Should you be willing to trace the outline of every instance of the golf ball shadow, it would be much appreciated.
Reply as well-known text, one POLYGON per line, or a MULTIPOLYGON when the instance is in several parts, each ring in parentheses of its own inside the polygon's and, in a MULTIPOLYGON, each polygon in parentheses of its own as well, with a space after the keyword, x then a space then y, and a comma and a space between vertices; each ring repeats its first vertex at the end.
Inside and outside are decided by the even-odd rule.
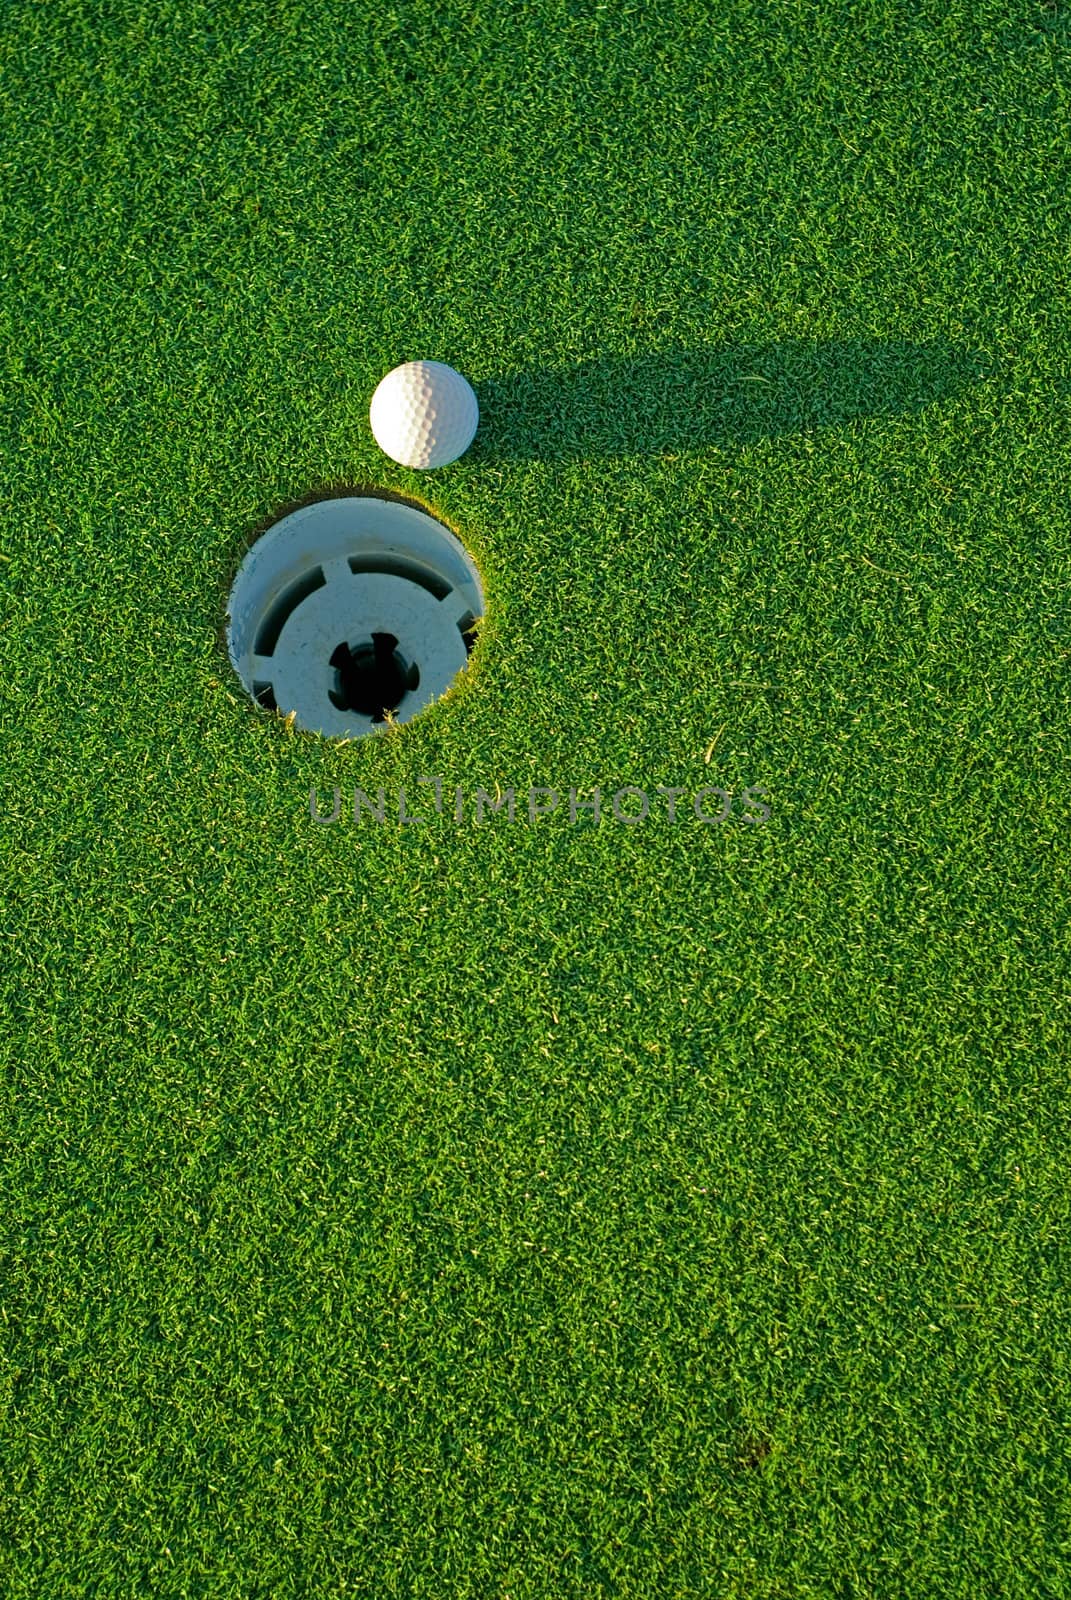
POLYGON ((713 446, 734 446, 841 425, 855 419, 910 415, 952 397, 966 385, 991 375, 992 367, 986 356, 938 341, 927 343, 863 339, 827 342, 799 341, 694 350, 671 348, 636 357, 608 357, 565 368, 522 371, 482 379, 478 388, 485 421, 479 440, 482 453, 489 459, 540 460, 659 454, 713 446))

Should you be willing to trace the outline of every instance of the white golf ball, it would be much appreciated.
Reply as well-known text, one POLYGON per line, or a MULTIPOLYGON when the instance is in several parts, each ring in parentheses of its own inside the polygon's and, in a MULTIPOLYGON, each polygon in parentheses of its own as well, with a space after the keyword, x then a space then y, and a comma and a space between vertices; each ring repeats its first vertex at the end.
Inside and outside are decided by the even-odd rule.
POLYGON ((441 362, 421 360, 404 363, 387 374, 375 389, 370 406, 371 430, 381 449, 392 459, 410 468, 427 469, 443 466, 457 459, 467 450, 477 431, 479 416, 478 400, 471 386, 459 372, 441 362))

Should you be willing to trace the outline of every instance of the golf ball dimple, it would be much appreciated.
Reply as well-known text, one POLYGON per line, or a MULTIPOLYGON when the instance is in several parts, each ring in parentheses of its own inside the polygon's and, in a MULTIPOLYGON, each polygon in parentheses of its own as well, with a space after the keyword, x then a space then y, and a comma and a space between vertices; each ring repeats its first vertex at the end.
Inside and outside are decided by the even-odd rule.
POLYGON ((464 377, 448 365, 435 361, 422 360, 404 363, 387 374, 375 389, 370 406, 370 422, 374 437, 383 452, 402 465, 423 470, 443 466, 459 458, 468 449, 478 428, 479 410, 476 395, 464 377))

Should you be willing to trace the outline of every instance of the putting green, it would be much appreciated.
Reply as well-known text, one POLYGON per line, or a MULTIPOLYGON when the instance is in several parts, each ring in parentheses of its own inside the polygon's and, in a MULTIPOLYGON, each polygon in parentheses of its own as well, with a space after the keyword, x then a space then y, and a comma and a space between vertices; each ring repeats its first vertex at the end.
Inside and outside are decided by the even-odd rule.
MULTIPOLYGON (((1065 5, 809 3, 368 7, 332 0, 152 7, 139 0, 9 6, 0 22, 0 525, 3 934, 0 1003, 0 1583, 5 1600, 135 1596, 501 1600, 1065 1595, 1068 1515, 1069 764, 1067 208, 1071 30, 1065 5), (227 656, 226 601, 246 551, 289 507, 344 492, 414 500, 458 535, 478 571, 485 611, 451 691, 414 718, 345 744, 256 706, 227 656), (467 454, 427 474, 392 463, 373 440, 368 403, 383 375, 413 359, 443 360, 474 386, 481 425, 467 454)), ((379 614, 377 670, 401 691, 415 657, 379 614)), ((365 695, 358 638, 331 685, 348 715, 365 695)))

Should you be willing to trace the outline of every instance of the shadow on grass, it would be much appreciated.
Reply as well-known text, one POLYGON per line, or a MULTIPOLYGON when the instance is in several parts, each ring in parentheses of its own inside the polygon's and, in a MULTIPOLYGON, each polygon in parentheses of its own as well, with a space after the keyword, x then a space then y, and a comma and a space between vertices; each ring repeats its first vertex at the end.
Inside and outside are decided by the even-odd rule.
POLYGON ((476 384, 481 410, 478 452, 488 460, 550 460, 623 455, 646 455, 748 443, 839 425, 854 419, 910 415, 955 396, 963 388, 992 374, 993 364, 985 355, 944 344, 862 339, 830 342, 798 341, 697 350, 671 348, 640 357, 608 357, 553 370, 537 369, 490 377, 476 384))

